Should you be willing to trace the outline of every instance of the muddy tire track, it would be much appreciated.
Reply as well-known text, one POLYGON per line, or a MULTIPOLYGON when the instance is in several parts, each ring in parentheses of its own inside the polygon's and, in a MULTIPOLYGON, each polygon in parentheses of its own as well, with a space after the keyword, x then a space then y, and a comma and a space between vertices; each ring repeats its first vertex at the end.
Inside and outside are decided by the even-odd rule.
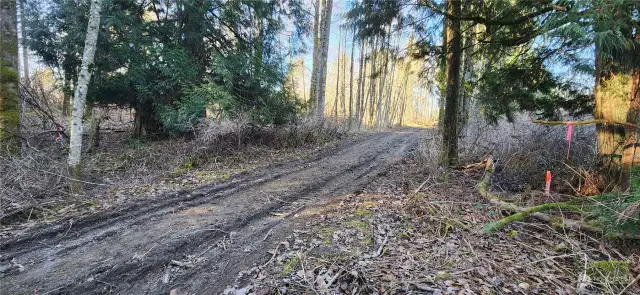
POLYGON ((59 294, 168 294, 170 289, 177 286, 189 294, 219 294, 234 278, 238 271, 257 263, 264 263, 268 258, 266 252, 283 232, 286 218, 273 216, 273 212, 284 212, 290 214, 318 201, 323 197, 351 193, 361 188, 417 142, 424 131, 405 129, 400 131, 376 133, 327 151, 311 159, 273 166, 233 177, 226 182, 207 185, 191 191, 184 191, 124 208, 118 211, 89 216, 74 222, 62 221, 49 227, 36 228, 25 237, 4 241, 0 245, 0 266, 13 262, 23 265, 25 270, 0 273, 0 294, 32 294, 36 288, 40 293, 59 294), (163 284, 169 262, 195 256, 200 258, 193 267, 177 274, 172 274, 169 283, 163 284), (233 238, 233 244, 221 248, 215 245, 233 238), (271 238, 265 239, 265 232, 272 232, 271 238))

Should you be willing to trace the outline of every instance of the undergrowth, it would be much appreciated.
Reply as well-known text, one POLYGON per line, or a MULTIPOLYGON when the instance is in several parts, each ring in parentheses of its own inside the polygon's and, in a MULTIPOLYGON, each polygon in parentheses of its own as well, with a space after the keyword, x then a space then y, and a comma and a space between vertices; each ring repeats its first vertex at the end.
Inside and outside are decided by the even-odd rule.
POLYGON ((630 178, 630 189, 623 193, 615 192, 599 195, 591 198, 593 201, 589 211, 589 217, 594 219, 595 223, 604 230, 608 236, 616 237, 618 236, 623 237, 628 235, 633 236, 640 236, 640 220, 638 216, 640 204, 640 167, 635 167, 631 169, 630 178))
POLYGON ((303 120, 283 126, 259 126, 250 124, 248 120, 233 120, 209 119, 203 121, 191 137, 175 137, 156 140, 134 138, 126 132, 104 132, 99 147, 83 155, 83 179, 85 186, 84 194, 75 199, 68 197, 66 162, 66 149, 52 144, 54 135, 44 133, 30 141, 30 147, 21 158, 0 156, 0 224, 8 225, 43 219, 58 212, 58 208, 77 210, 82 202, 99 197, 101 202, 117 202, 146 193, 157 195, 180 186, 202 184, 216 180, 229 178, 230 174, 268 163, 285 154, 298 154, 298 147, 308 152, 317 146, 342 138, 350 132, 345 124, 337 124, 329 121, 303 120))

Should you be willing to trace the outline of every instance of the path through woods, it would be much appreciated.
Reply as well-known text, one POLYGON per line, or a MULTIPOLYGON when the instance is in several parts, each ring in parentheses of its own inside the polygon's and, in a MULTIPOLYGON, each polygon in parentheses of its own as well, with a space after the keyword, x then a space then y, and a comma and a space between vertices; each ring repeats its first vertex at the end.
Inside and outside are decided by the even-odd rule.
POLYGON ((186 294, 217 294, 234 281, 238 271, 267 262, 271 256, 268 252, 282 237, 290 234, 287 222, 289 217, 326 197, 351 193, 360 189, 416 144, 427 131, 414 129, 403 129, 396 131, 371 134, 326 151, 311 159, 292 162, 239 175, 221 183, 210 184, 191 191, 185 191, 154 200, 141 202, 114 212, 106 212, 73 220, 67 220, 35 228, 20 236, 0 241, 0 294, 101 294, 111 292, 118 294, 169 294, 170 289, 178 287, 186 294))

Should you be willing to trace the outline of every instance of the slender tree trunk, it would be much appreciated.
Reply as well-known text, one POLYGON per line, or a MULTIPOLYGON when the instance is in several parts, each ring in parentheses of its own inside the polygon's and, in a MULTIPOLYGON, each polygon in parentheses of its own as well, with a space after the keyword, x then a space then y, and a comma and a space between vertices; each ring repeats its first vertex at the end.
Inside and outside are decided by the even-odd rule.
POLYGON ((346 37, 345 35, 343 46, 343 52, 342 59, 343 57, 342 68, 342 74, 341 95, 341 99, 342 105, 341 103, 342 111, 342 117, 347 117, 346 112, 347 112, 346 105, 345 89, 346 87, 346 37))
POLYGON ((71 127, 70 142, 70 150, 68 163, 70 175, 73 179, 70 184, 70 189, 71 193, 76 194, 82 192, 82 184, 79 180, 81 179, 81 163, 82 141, 83 133, 82 118, 85 106, 87 91, 91 76, 89 68, 93 63, 95 54, 100 23, 101 0, 92 0, 83 56, 80 73, 73 101, 73 115, 71 127))
POLYGON ((87 108, 90 109, 89 114, 90 118, 90 128, 88 142, 86 152, 91 154, 95 148, 99 147, 100 141, 100 127, 102 116, 102 112, 97 105, 91 105, 87 108))
POLYGON ((19 75, 17 23, 17 17, 16 4, 15 0, 0 0, 0 146, 0 154, 18 155, 21 149, 20 130, 19 75))
POLYGON ((389 42, 387 37, 383 37, 380 52, 382 54, 384 54, 385 58, 384 63, 381 67, 382 74, 380 81, 378 89, 378 99, 376 107, 376 120, 375 124, 377 127, 381 127, 383 123, 382 120, 382 116, 384 111, 382 104, 384 97, 384 91, 387 80, 388 68, 388 61, 389 57, 388 46, 385 45, 389 42))
POLYGON ((341 45, 341 35, 342 31, 340 28, 339 32, 339 36, 338 38, 339 42, 337 60, 336 88, 333 115, 335 117, 337 117, 338 111, 338 102, 339 94, 338 96, 339 91, 340 77, 340 73, 341 45))
POLYGON ((69 89, 73 89, 71 85, 71 80, 69 79, 65 76, 65 85, 63 89, 62 113, 65 120, 70 114, 70 105, 71 97, 69 94, 69 89))
POLYGON ((309 104, 310 114, 315 114, 317 107, 317 100, 315 96, 316 92, 317 84, 317 78, 319 71, 319 60, 321 47, 320 44, 320 8, 321 10, 320 0, 314 1, 315 7, 314 22, 313 37, 314 43, 313 52, 312 69, 310 85, 309 98, 309 104))
POLYGON ((391 77, 388 84, 386 93, 385 111, 383 115, 384 119, 385 127, 391 127, 390 124, 390 113, 392 110, 392 88, 396 85, 394 85, 396 65, 396 61, 394 57, 394 59, 391 68, 391 77))
POLYGON ((361 93, 363 90, 363 83, 362 85, 363 77, 363 73, 365 68, 365 64, 364 53, 365 45, 364 47, 365 42, 361 39, 360 49, 359 56, 360 54, 359 60, 359 64, 358 83, 356 93, 356 107, 355 116, 357 121, 358 127, 361 126, 361 120, 362 106, 361 93))
MULTIPOLYGON (((407 89, 407 82, 405 82, 404 91, 404 95, 401 97, 402 101, 401 111, 400 112, 399 125, 402 126, 404 125, 404 118, 407 101, 406 97, 407 89)), ((408 81, 408 77, 406 78, 408 81)), ((408 76, 408 74, 406 75, 408 76)))
POLYGON ((369 90, 368 92, 367 99, 369 102, 369 119, 368 124, 373 127, 374 121, 374 114, 375 108, 374 108, 376 97, 375 99, 375 94, 377 75, 377 69, 376 65, 379 52, 380 51, 376 52, 377 44, 377 38, 372 44, 371 50, 372 58, 372 67, 371 69, 369 90))
MULTIPOLYGON (((367 83, 368 79, 367 78, 368 72, 370 72, 370 56, 368 59, 365 55, 364 63, 364 67, 361 82, 360 80, 362 90, 360 94, 360 117, 358 118, 360 127, 364 122, 366 111, 367 105, 366 100, 368 96, 367 93, 367 88, 368 90, 367 83)), ((365 54, 368 49, 369 51, 368 45, 365 49, 365 54)))
POLYGON ((320 43, 322 44, 320 60, 320 71, 318 75, 318 86, 316 89, 316 97, 318 102, 318 106, 316 115, 318 119, 324 117, 326 86, 328 50, 330 33, 331 19, 333 0, 323 0, 324 4, 321 23, 322 31, 320 43))
MULTIPOLYGON (((457 121, 460 83, 460 68, 462 52, 461 51, 461 33, 459 20, 448 20, 447 31, 447 56, 446 79, 446 88, 445 107, 442 128, 442 142, 440 154, 440 164, 451 166, 457 164, 458 142, 457 131, 458 119, 457 121)), ((460 15, 462 2, 458 0, 448 0, 448 12, 453 15, 460 15)))
MULTIPOLYGON (((473 68, 474 61, 473 58, 474 49, 472 45, 475 43, 475 34, 474 30, 468 30, 465 31, 464 42, 464 55, 462 75, 461 96, 461 107, 459 117, 458 137, 462 137, 469 118, 469 113, 470 103, 473 91, 473 86, 475 78, 473 68)), ((470 10, 472 4, 470 0, 465 0, 465 10, 470 10)))
POLYGON ((302 87, 303 97, 303 101, 308 103, 308 101, 306 95, 306 82, 305 84, 306 68, 304 62, 304 60, 301 61, 302 69, 302 87))
MULTIPOLYGON (((447 71, 447 56, 448 48, 447 44, 448 40, 448 26, 450 25, 449 20, 445 17, 443 20, 443 43, 442 47, 443 49, 443 53, 439 61, 439 78, 445 77, 442 79, 438 79, 438 88, 439 92, 438 103, 438 126, 441 131, 443 128, 446 99, 445 99, 447 88, 447 77, 446 79, 447 71)), ((444 3, 448 6, 451 5, 449 0, 444 3)))
POLYGON ((350 74, 349 93, 349 116, 348 114, 349 122, 349 127, 351 126, 353 118, 353 108, 354 104, 353 99, 353 83, 354 61, 354 57, 355 37, 355 33, 352 39, 351 50, 350 70, 350 74))
POLYGON ((28 49, 26 41, 26 28, 25 24, 26 24, 25 14, 24 10, 25 0, 19 0, 20 6, 20 15, 21 31, 22 51, 23 69, 24 79, 24 84, 27 85, 30 79, 29 66, 28 49))
MULTIPOLYGON (((23 84, 29 87, 30 81, 29 65, 28 54, 28 49, 26 41, 26 21, 25 14, 24 10, 25 0, 19 0, 18 2, 20 6, 20 21, 21 35, 20 39, 22 47, 22 60, 23 84)), ((26 121, 24 117, 26 112, 27 104, 25 100, 27 95, 22 95, 19 97, 20 107, 20 113, 19 117, 21 134, 22 132, 23 136, 26 131, 25 124, 26 121)), ((21 141, 21 154, 25 155, 27 148, 27 142, 24 135, 21 141)))
MULTIPOLYGON (((392 89, 397 85, 394 85, 395 81, 395 76, 397 60, 395 56, 392 56, 392 64, 390 72, 391 72, 391 78, 389 79, 389 83, 387 83, 386 95, 385 110, 384 115, 383 113, 385 127, 391 127, 390 115, 392 111, 394 111, 392 104, 392 89)), ((389 42, 390 44, 388 50, 390 55, 391 42, 392 38, 391 33, 389 27, 389 42)))

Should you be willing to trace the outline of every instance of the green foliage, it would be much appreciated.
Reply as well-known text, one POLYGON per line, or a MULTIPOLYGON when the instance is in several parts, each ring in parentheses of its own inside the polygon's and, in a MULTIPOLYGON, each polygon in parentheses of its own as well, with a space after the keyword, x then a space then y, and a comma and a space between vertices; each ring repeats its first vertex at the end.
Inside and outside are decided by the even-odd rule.
POLYGON ((299 267, 301 263, 299 256, 295 256, 284 262, 283 267, 282 273, 283 275, 287 275, 289 274, 299 267))
POLYGON ((594 197, 592 204, 589 209, 590 213, 589 217, 594 220, 597 225, 602 228, 607 235, 613 237, 623 237, 626 235, 640 235, 640 223, 638 207, 640 203, 640 167, 631 168, 630 185, 629 193, 622 193, 614 192, 594 197))
MULTIPOLYGON (((104 0, 100 32, 88 100, 104 104, 115 104, 134 107, 145 116, 160 121, 164 131, 172 134, 187 131, 204 114, 203 110, 211 104, 226 114, 250 111, 258 123, 277 123, 296 111, 294 98, 283 86, 285 70, 280 36, 289 19, 293 22, 292 53, 301 52, 302 38, 309 30, 308 14, 300 1, 203 0, 151 1, 133 0, 104 0)), ((48 0, 43 1, 31 1, 26 9, 29 48, 39 55, 44 63, 54 68, 63 81, 76 81, 88 18, 89 0, 48 0)), ((72 83, 64 83, 63 88, 72 94, 72 83)), ((153 120, 142 120, 143 124, 151 124, 153 120)))
POLYGON ((518 112, 531 112, 536 118, 553 119, 558 119, 562 116, 567 115, 578 116, 591 113, 593 107, 592 102, 592 95, 588 92, 575 87, 571 83, 562 82, 547 70, 541 59, 534 57, 519 59, 497 66, 486 71, 480 81, 476 98, 480 105, 484 114, 490 122, 496 123, 500 117, 504 116, 511 122, 514 118, 514 114, 518 112))
POLYGON ((612 289, 619 293, 629 282, 630 268, 629 262, 625 261, 619 261, 611 260, 609 261, 595 261, 588 264, 586 271, 592 281, 604 289, 612 289))
POLYGON ((239 53, 224 57, 220 56, 214 60, 213 74, 216 78, 212 80, 233 97, 232 101, 216 101, 222 111, 230 115, 238 113, 248 113, 253 121, 260 124, 283 124, 292 120, 294 115, 298 112, 300 105, 299 99, 294 95, 295 91, 286 81, 287 72, 280 57, 276 56, 258 59, 248 59, 246 55, 239 53))
POLYGON ((148 143, 140 139, 136 138, 130 138, 125 141, 125 142, 128 147, 134 149, 138 150, 147 148, 148 147, 148 143))
POLYGON ((390 26, 394 20, 401 16, 402 1, 370 0, 364 0, 360 2, 356 1, 350 11, 347 12, 346 16, 349 22, 350 26, 356 30, 359 39, 364 39, 379 36, 386 36, 386 26, 390 26))
POLYGON ((208 106, 214 103, 221 111, 227 111, 233 108, 235 102, 234 97, 222 89, 222 87, 209 83, 195 86, 185 91, 181 99, 174 102, 172 106, 166 105, 158 105, 158 115, 165 131, 170 134, 184 133, 191 130, 203 116, 208 106))

